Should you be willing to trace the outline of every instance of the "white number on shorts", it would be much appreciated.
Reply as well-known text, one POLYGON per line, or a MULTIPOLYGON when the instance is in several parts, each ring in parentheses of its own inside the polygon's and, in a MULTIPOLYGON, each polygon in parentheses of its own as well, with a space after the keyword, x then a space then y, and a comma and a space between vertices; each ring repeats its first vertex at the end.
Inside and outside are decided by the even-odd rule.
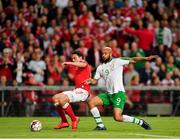
POLYGON ((121 99, 122 98, 118 98, 116 99, 117 101, 116 105, 120 105, 121 99))

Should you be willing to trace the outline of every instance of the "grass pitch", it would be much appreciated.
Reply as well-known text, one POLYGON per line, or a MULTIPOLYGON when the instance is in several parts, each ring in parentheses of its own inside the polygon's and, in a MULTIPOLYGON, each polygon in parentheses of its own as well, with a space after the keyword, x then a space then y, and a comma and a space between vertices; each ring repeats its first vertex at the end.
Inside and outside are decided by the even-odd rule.
POLYGON ((38 117, 24 118, 18 117, 20 118, 0 118, 0 138, 180 138, 180 117, 146 117, 142 118, 144 119, 152 126, 153 130, 149 131, 147 131, 142 128, 141 127, 134 124, 126 123, 119 123, 114 121, 112 117, 103 117, 103 120, 108 130, 106 131, 93 131, 92 129, 96 126, 93 118, 91 117, 80 117, 81 120, 79 124, 78 130, 75 132, 71 132, 71 127, 63 129, 58 130, 54 130, 52 127, 58 123, 59 119, 58 117, 38 117), (39 120, 42 122, 43 128, 40 132, 31 132, 30 129, 30 124, 32 120, 34 120, 35 119, 39 120))

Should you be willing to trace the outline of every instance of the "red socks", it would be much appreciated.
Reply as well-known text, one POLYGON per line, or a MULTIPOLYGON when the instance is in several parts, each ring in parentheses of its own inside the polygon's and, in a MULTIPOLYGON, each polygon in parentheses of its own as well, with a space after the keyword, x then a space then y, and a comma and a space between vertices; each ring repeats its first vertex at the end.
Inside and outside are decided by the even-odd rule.
POLYGON ((72 121, 76 121, 76 117, 74 113, 70 104, 68 103, 66 103, 63 107, 64 111, 69 115, 72 121))
POLYGON ((58 107, 56 109, 58 113, 62 120, 62 122, 67 122, 67 119, 66 118, 64 109, 60 106, 56 106, 58 107))

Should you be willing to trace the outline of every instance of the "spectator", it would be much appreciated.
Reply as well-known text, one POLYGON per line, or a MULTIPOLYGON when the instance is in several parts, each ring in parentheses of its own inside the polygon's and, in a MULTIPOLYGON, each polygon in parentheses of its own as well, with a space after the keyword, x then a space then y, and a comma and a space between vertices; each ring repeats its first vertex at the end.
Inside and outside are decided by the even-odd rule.
MULTIPOLYGON (((3 100, 4 99, 5 100, 0 102, 0 106, 4 106, 5 108, 6 109, 9 104, 9 103, 11 100, 9 91, 4 91, 0 93, 4 93, 4 98, 2 98, 2 95, 0 95, 0 99, 3 100)), ((0 86, 3 87, 7 86, 8 84, 8 82, 6 76, 0 76, 0 86)))
MULTIPOLYGON (((11 106, 13 110, 13 113, 11 110, 10 112, 11 108, 9 111, 8 115, 13 116, 25 116, 24 104, 23 99, 23 93, 17 90, 13 90, 11 93, 11 100, 12 106, 11 106)), ((17 83, 15 79, 13 82, 13 86, 16 87, 17 87, 18 84, 17 83)))
POLYGON ((142 7, 143 3, 142 0, 129 0, 129 6, 132 7, 142 7))
POLYGON ((44 60, 41 59, 43 55, 43 53, 41 49, 39 48, 35 48, 34 53, 34 59, 33 59, 29 62, 28 69, 31 70, 34 75, 35 81, 38 82, 42 82, 46 79, 44 79, 46 67, 46 62, 45 64, 44 60))
POLYGON ((84 31, 83 37, 82 35, 82 39, 86 48, 92 48, 93 37, 94 39, 93 35, 90 34, 90 28, 86 27, 85 26, 83 33, 84 31))
POLYGON ((48 11, 49 9, 48 16, 48 21, 52 21, 50 20, 55 19, 57 14, 56 15, 57 11, 57 7, 58 8, 56 4, 56 0, 51 0, 50 6, 49 4, 48 7, 48 11))
POLYGON ((178 68, 180 68, 180 48, 178 48, 175 54, 176 54, 175 57, 175 63, 178 68))
MULTIPOLYGON (((35 91, 25 91, 23 95, 24 95, 25 101, 25 115, 28 116, 33 116, 34 114, 36 104, 38 97, 38 96, 35 91)), ((37 85, 37 82, 36 82, 33 74, 31 73, 27 73, 27 80, 25 82, 26 85, 37 85)))
MULTIPOLYGON (((161 81, 161 85, 164 86, 174 86, 174 84, 175 84, 173 79, 172 78, 172 73, 171 72, 167 72, 165 78, 161 81)), ((164 91, 163 94, 163 101, 167 102, 171 102, 170 97, 171 92, 169 91, 164 91)))
POLYGON ((88 52, 88 49, 85 45, 84 41, 82 40, 79 41, 79 46, 78 50, 86 57, 88 52))
MULTIPOLYGON (((131 50, 130 57, 142 56, 146 56, 145 55, 144 51, 140 48, 139 49, 136 42, 133 42, 131 45, 131 50)), ((138 70, 144 67, 144 61, 140 62, 135 63, 135 68, 138 70)))
POLYGON ((134 65, 133 64, 129 64, 128 67, 128 69, 126 73, 125 71, 124 80, 125 85, 129 86, 128 85, 130 86, 131 84, 132 77, 137 76, 139 76, 139 73, 134 69, 134 65))
POLYGON ((161 25, 160 28, 159 27, 156 31, 156 37, 157 41, 156 39, 158 45, 162 44, 168 46, 168 48, 170 48, 172 44, 172 33, 168 26, 166 25, 168 24, 166 20, 164 21, 162 21, 160 25, 161 25))
POLYGON ((175 68, 173 72, 173 73, 172 79, 176 80, 174 79, 179 79, 180 77, 180 70, 177 68, 175 68))
POLYGON ((42 0, 37 0, 37 2, 34 6, 34 10, 37 15, 38 16, 42 16, 43 14, 44 6, 42 2, 42 0))
POLYGON ((93 48, 91 48, 88 50, 86 59, 89 64, 93 67, 92 69, 94 72, 94 67, 97 67, 101 62, 101 55, 100 57, 101 53, 101 52, 99 44, 97 40, 94 40, 93 43, 93 48))
POLYGON ((102 0, 96 0, 96 4, 91 7, 93 8, 91 8, 95 17, 96 18, 100 18, 100 14, 101 16, 104 12, 105 14, 106 9, 105 5, 104 5, 102 0))
POLYGON ((65 87, 68 87, 70 85, 69 80, 68 78, 64 78, 63 83, 62 81, 62 85, 65 87))
POLYGON ((158 73, 156 74, 159 76, 160 80, 164 79, 165 77, 166 72, 166 68, 165 64, 161 64, 160 67, 160 69, 158 73))
POLYGON ((152 70, 150 64, 150 62, 146 61, 145 64, 144 68, 141 70, 140 70, 139 74, 144 76, 140 76, 141 80, 140 78, 140 82, 144 84, 145 86, 150 79, 151 81, 153 71, 152 70))
POLYGON ((132 49, 132 47, 130 51, 129 44, 127 43, 126 42, 123 46, 123 51, 122 52, 124 57, 130 57, 130 54, 132 49))
POLYGON ((70 59, 71 57, 71 53, 73 49, 72 48, 70 45, 71 44, 67 41, 66 40, 63 44, 63 55, 67 58, 65 59, 70 59))
POLYGON ((121 51, 121 50, 118 46, 118 44, 116 40, 113 40, 109 41, 109 47, 111 47, 112 51, 112 55, 114 58, 121 57, 122 56, 121 51))
POLYGON ((151 46, 153 42, 154 35, 152 31, 148 29, 147 30, 148 25, 147 22, 144 22, 143 24, 143 28, 138 30, 136 30, 129 28, 129 27, 125 29, 126 32, 134 35, 138 37, 139 41, 138 43, 138 47, 144 50, 146 55, 147 55, 147 56, 151 54, 151 46))
POLYGON ((50 44, 50 40, 48 34, 46 32, 43 37, 43 49, 45 53, 47 49, 50 44))
POLYGON ((0 59, 0 77, 2 76, 6 76, 7 81, 10 82, 11 82, 13 78, 14 64, 12 58, 12 54, 10 53, 12 53, 10 48, 7 48, 3 49, 3 52, 2 59, 0 59))
POLYGON ((24 58, 23 54, 19 52, 20 53, 17 53, 15 61, 16 65, 15 66, 15 72, 14 70, 15 74, 15 79, 18 85, 22 85, 23 83, 23 77, 24 79, 23 75, 25 71, 26 73, 27 69, 27 68, 24 62, 24 58))
MULTIPOLYGON (((130 100, 133 104, 133 106, 132 110, 134 114, 137 114, 140 109, 142 109, 141 104, 140 106, 141 98, 141 91, 139 90, 129 90, 127 93, 130 100)), ((130 83, 131 86, 140 86, 139 80, 140 81, 139 75, 136 75, 132 77, 130 83)))
POLYGON ((163 62, 165 62, 165 59, 167 58, 164 57, 166 49, 168 48, 162 44, 158 46, 159 47, 155 49, 156 53, 156 54, 160 56, 163 62))
POLYGON ((171 72, 167 72, 165 78, 161 81, 161 85, 166 86, 173 86, 174 84, 174 80, 172 78, 172 73, 171 72))
MULTIPOLYGON (((149 101, 155 103, 159 103, 164 101, 164 99, 163 95, 164 95, 162 91, 153 90, 151 91, 150 92, 150 93, 148 97, 149 97, 149 101)), ((151 81, 150 81, 149 85, 154 86, 160 86, 161 84, 159 77, 155 74, 153 75, 155 76, 153 76, 151 81)))
MULTIPOLYGON (((42 91, 41 94, 42 96, 40 101, 42 102, 40 103, 43 103, 42 109, 45 111, 43 112, 45 116, 49 116, 53 115, 53 113, 55 109, 55 108, 52 102, 52 97, 56 92, 57 91, 49 90, 45 90, 47 91, 42 91)), ((56 85, 55 84, 53 78, 49 77, 47 80, 47 85, 50 86, 56 85)))
MULTIPOLYGON (((47 50, 46 53, 51 56, 55 55, 53 54, 58 54, 58 52, 57 47, 58 49, 57 43, 55 39, 52 39, 48 46, 49 47, 45 50, 47 50)), ((62 52, 61 51, 61 53, 62 53, 62 52)))
POLYGON ((152 68, 155 73, 158 73, 160 71, 160 67, 162 63, 162 61, 161 57, 158 57, 155 62, 152 62, 151 65, 152 68))
POLYGON ((174 64, 174 58, 175 57, 171 56, 167 59, 166 70, 168 72, 173 72, 176 67, 174 64))
POLYGON ((61 63, 59 62, 59 58, 57 54, 55 54, 52 58, 52 60, 48 63, 46 64, 48 64, 48 68, 49 76, 50 77, 53 79, 54 84, 60 84, 61 80, 61 76, 60 76, 63 69, 61 63))
POLYGON ((72 37, 71 40, 71 45, 73 49, 74 50, 79 48, 79 44, 80 38, 76 32, 72 37))

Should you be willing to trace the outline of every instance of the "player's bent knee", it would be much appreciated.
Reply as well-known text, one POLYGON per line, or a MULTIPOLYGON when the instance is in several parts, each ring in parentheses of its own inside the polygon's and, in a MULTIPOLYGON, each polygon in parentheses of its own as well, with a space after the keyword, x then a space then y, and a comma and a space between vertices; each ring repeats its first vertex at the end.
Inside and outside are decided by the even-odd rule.
POLYGON ((63 106, 67 103, 69 102, 69 98, 65 95, 61 95, 63 96, 59 97, 59 103, 62 107, 63 106))
POLYGON ((55 94, 52 98, 53 102, 56 103, 57 103, 58 100, 55 94))
POLYGON ((122 122, 123 122, 123 117, 118 115, 119 116, 115 115, 113 116, 115 117, 113 117, 115 121, 122 122))
POLYGON ((95 107, 94 101, 92 100, 91 99, 88 103, 90 109, 91 108, 95 107))

